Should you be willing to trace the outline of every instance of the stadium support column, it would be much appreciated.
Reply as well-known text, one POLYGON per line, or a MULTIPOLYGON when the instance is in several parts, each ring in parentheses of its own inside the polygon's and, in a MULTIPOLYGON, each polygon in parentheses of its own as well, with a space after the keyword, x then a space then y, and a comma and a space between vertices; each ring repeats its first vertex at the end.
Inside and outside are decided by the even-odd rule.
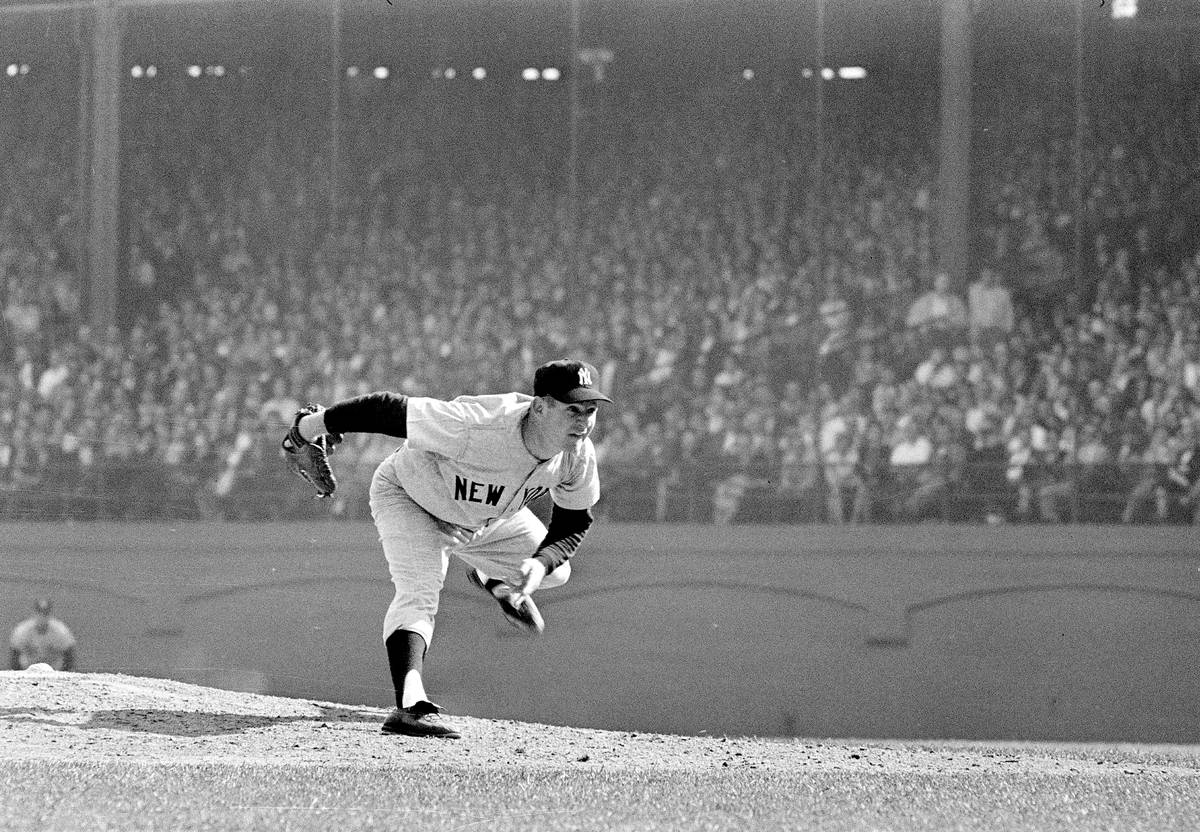
POLYGON ((816 232, 814 242, 818 273, 815 277, 818 296, 822 296, 826 279, 826 252, 825 241, 826 207, 825 112, 824 101, 825 91, 823 74, 825 66, 825 0, 815 0, 816 19, 814 33, 815 68, 813 73, 814 85, 813 108, 813 183, 810 193, 810 217, 816 232))
POLYGON ((972 36, 970 0, 942 0, 941 39, 941 76, 940 131, 936 252, 938 267, 946 272, 961 291, 967 280, 970 195, 971 88, 972 84, 972 36))
MULTIPOLYGON (((93 52, 90 40, 87 36, 83 7, 77 7, 73 10, 74 44, 78 51, 79 77, 77 96, 77 114, 76 189, 81 201, 90 181, 91 149, 91 82, 93 52)), ((76 288, 82 301, 88 284, 87 270, 89 260, 90 238, 82 221, 75 237, 76 288)), ((83 221, 90 215, 86 204, 79 204, 77 208, 83 221)))
POLYGON ((332 236, 337 234, 340 226, 340 154, 342 59, 341 55, 342 9, 341 0, 332 0, 331 9, 330 50, 330 94, 329 111, 330 115, 329 140, 329 209, 328 214, 329 232, 332 236))
POLYGON ((121 40, 119 10, 115 0, 99 0, 95 7, 95 31, 93 41, 93 69, 92 134, 88 262, 88 311, 91 322, 96 329, 106 327, 115 321, 117 285, 119 186, 119 120, 121 75, 120 62, 121 40))
POLYGON ((1084 194, 1086 173, 1084 150, 1088 120, 1085 87, 1086 79, 1085 66, 1087 52, 1086 48, 1084 0, 1075 0, 1075 21, 1073 66, 1074 72, 1074 127, 1072 141, 1072 190, 1074 219, 1073 232, 1074 303, 1071 312, 1078 314, 1083 311, 1085 256, 1085 233, 1086 215, 1084 194))
POLYGON ((571 260, 571 280, 576 286, 581 277, 578 234, 579 228, 579 137, 581 110, 579 85, 581 37, 580 0, 571 0, 571 18, 569 96, 569 128, 567 161, 568 193, 568 225, 566 232, 571 260))

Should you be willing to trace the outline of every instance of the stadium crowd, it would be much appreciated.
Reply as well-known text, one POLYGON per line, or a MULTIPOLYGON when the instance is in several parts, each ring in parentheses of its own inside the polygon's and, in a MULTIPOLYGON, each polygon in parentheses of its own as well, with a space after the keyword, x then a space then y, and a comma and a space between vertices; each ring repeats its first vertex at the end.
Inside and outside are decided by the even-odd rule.
MULTIPOLYGON (((715 522, 1030 521, 1195 522, 1200 510, 1200 243, 1174 216, 1200 114, 1195 88, 1150 74, 1127 79, 1088 127, 1083 279, 1073 278, 1072 116, 1026 86, 997 85, 979 111, 991 130, 978 147, 972 274, 940 273, 933 248, 935 155, 929 141, 930 105, 894 81, 831 90, 824 154, 814 154, 807 109, 773 90, 717 89, 673 107, 650 95, 596 93, 581 124, 575 184, 564 178, 564 123, 525 116, 555 103, 535 96, 508 110, 476 93, 349 89, 332 173, 327 123, 300 109, 269 108, 270 88, 196 90, 162 119, 165 91, 134 96, 125 160, 125 256, 117 325, 100 331, 88 325, 77 274, 79 216, 71 144, 39 141, 33 125, 8 143, 18 151, 0 158, 0 268, 4 275, 0 416, 0 513, 6 518, 280 517, 313 512, 305 486, 282 471, 277 443, 297 406, 383 388, 443 397, 474 390, 523 389, 540 361, 570 352, 596 362, 617 405, 602 416, 597 441, 604 483, 601 511, 616 519, 715 522)), ((342 484, 330 513, 364 517, 369 473, 390 440, 348 439, 333 459, 342 484)))

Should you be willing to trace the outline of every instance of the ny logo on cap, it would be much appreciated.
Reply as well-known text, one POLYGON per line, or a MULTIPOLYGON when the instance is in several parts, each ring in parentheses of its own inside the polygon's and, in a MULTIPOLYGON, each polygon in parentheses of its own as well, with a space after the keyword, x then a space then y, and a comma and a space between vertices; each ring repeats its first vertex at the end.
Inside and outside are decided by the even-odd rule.
POLYGON ((578 378, 580 386, 590 387, 594 384, 589 369, 586 367, 580 367, 578 370, 578 378))

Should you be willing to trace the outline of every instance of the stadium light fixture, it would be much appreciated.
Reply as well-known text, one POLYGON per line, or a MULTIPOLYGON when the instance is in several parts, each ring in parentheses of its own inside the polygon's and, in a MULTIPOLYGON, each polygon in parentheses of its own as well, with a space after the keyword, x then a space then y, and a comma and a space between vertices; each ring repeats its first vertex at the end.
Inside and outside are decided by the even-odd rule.
POLYGON ((487 75, 487 71, 484 67, 478 66, 480 67, 475 67, 472 71, 472 76, 475 80, 480 81, 486 79, 487 75))
POLYGON ((346 76, 353 79, 358 77, 360 72, 358 67, 353 65, 347 67, 345 71, 346 76))
POLYGON ((840 67, 837 72, 839 78, 846 80, 861 80, 866 78, 867 72, 865 68, 860 66, 851 66, 847 67, 840 67))
POLYGON ((836 77, 836 73, 834 69, 829 67, 826 67, 821 70, 821 77, 825 80, 832 80, 836 77))
POLYGON ((1131 19, 1137 16, 1138 8, 1138 0, 1113 0, 1111 15, 1113 19, 1131 19))
POLYGON ((21 63, 19 69, 19 74, 23 76, 29 74, 30 70, 30 64, 21 63))
POLYGON ((200 66, 196 65, 190 65, 187 69, 187 73, 189 77, 195 78, 199 78, 202 74, 202 70, 200 66))
POLYGON ((802 69, 801 74, 803 78, 808 79, 813 77, 813 69, 806 67, 802 69))
POLYGON ((149 78, 155 78, 157 75, 157 67, 152 64, 145 67, 145 76, 149 78))
POLYGON ((754 69, 747 67, 742 70, 742 76, 743 80, 748 81, 752 81, 755 77, 755 73, 754 69))
POLYGON ((142 78, 144 75, 144 70, 142 66, 138 65, 134 65, 130 71, 131 77, 136 78, 142 78))
POLYGON ((561 71, 556 67, 547 67, 542 70, 542 80, 554 82, 561 79, 561 71))
POLYGON ((532 67, 527 67, 522 72, 522 78, 526 81, 536 81, 540 76, 539 69, 532 67))
POLYGON ((376 66, 373 72, 373 77, 379 80, 384 80, 388 78, 390 74, 388 67, 384 66, 376 66))
POLYGON ((6 75, 9 77, 15 77, 18 75, 19 69, 18 65, 14 63, 15 64, 9 64, 6 68, 6 75))

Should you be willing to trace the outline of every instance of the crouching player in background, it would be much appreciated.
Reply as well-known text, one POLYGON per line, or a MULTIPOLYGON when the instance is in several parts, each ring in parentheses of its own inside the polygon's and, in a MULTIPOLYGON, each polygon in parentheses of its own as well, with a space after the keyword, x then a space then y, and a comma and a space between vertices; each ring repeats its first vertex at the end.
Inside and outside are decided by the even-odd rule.
POLYGON ((67 625, 51 614, 52 606, 50 599, 38 599, 35 604, 35 615, 19 623, 10 634, 10 668, 14 670, 25 670, 34 665, 47 664, 55 670, 70 671, 74 669, 76 661, 75 653, 76 639, 67 625))

